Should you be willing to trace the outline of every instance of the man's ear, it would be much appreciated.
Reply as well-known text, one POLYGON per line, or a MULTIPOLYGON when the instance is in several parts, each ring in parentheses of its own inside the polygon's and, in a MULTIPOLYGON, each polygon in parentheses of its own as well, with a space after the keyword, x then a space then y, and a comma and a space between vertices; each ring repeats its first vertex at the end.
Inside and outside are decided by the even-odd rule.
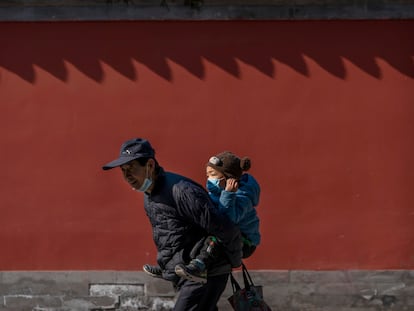
POLYGON ((155 163, 154 159, 150 158, 149 158, 147 162, 147 163, 150 169, 151 167, 152 169, 155 168, 155 163))

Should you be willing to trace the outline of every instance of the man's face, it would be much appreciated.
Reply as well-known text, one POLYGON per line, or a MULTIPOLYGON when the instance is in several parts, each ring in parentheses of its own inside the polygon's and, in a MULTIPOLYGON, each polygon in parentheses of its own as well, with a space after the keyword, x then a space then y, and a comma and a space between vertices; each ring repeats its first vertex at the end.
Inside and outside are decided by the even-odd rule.
POLYGON ((123 176, 126 181, 131 187, 135 189, 139 189, 143 183, 146 177, 148 177, 148 170, 147 165, 141 166, 139 162, 137 160, 133 160, 121 166, 121 171, 122 169, 123 176))

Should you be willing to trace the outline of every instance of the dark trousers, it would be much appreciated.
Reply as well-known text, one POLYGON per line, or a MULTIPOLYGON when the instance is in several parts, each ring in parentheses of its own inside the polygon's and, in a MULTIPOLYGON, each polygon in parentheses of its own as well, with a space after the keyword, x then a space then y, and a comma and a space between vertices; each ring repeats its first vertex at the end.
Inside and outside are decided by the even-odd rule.
POLYGON ((203 284, 187 280, 181 279, 177 286, 179 291, 177 300, 173 311, 218 311, 217 304, 226 286, 229 274, 215 276, 209 277, 208 276, 207 283, 203 284))

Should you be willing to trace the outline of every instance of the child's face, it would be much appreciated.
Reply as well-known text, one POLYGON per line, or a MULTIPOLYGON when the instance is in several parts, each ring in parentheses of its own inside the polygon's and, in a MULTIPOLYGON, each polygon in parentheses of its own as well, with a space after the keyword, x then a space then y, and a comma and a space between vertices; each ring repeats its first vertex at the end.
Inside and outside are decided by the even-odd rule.
POLYGON ((216 179, 220 180, 220 186, 223 187, 224 187, 225 183, 225 179, 226 181, 224 174, 209 166, 207 166, 206 169, 206 174, 207 178, 216 179))
POLYGON ((221 179, 225 176, 222 173, 213 168, 209 166, 207 166, 206 169, 206 174, 207 178, 217 179, 221 179))

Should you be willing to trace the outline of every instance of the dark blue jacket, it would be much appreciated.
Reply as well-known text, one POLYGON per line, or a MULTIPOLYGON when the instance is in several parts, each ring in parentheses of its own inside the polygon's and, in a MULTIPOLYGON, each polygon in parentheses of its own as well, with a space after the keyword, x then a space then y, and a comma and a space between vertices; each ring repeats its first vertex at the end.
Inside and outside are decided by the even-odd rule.
POLYGON ((226 253, 209 270, 209 276, 230 272, 232 267, 237 267, 241 266, 242 247, 241 232, 225 215, 218 213, 208 194, 203 187, 188 178, 169 172, 165 172, 161 169, 155 181, 154 187, 150 194, 144 194, 144 207, 153 229, 153 238, 158 251, 157 262, 164 271, 163 276, 166 280, 179 281, 174 271, 175 267, 178 263, 187 263, 191 260, 190 253, 192 249, 201 238, 211 235, 216 236, 223 245, 226 253))
POLYGON ((246 173, 241 176, 239 183, 239 189, 235 192, 231 192, 223 190, 220 192, 220 196, 209 193, 212 199, 217 205, 220 212, 228 216, 233 223, 237 224, 241 232, 256 246, 260 244, 261 238, 259 227, 259 219, 256 210, 256 206, 258 205, 260 196, 260 187, 257 181, 252 175, 246 173))

